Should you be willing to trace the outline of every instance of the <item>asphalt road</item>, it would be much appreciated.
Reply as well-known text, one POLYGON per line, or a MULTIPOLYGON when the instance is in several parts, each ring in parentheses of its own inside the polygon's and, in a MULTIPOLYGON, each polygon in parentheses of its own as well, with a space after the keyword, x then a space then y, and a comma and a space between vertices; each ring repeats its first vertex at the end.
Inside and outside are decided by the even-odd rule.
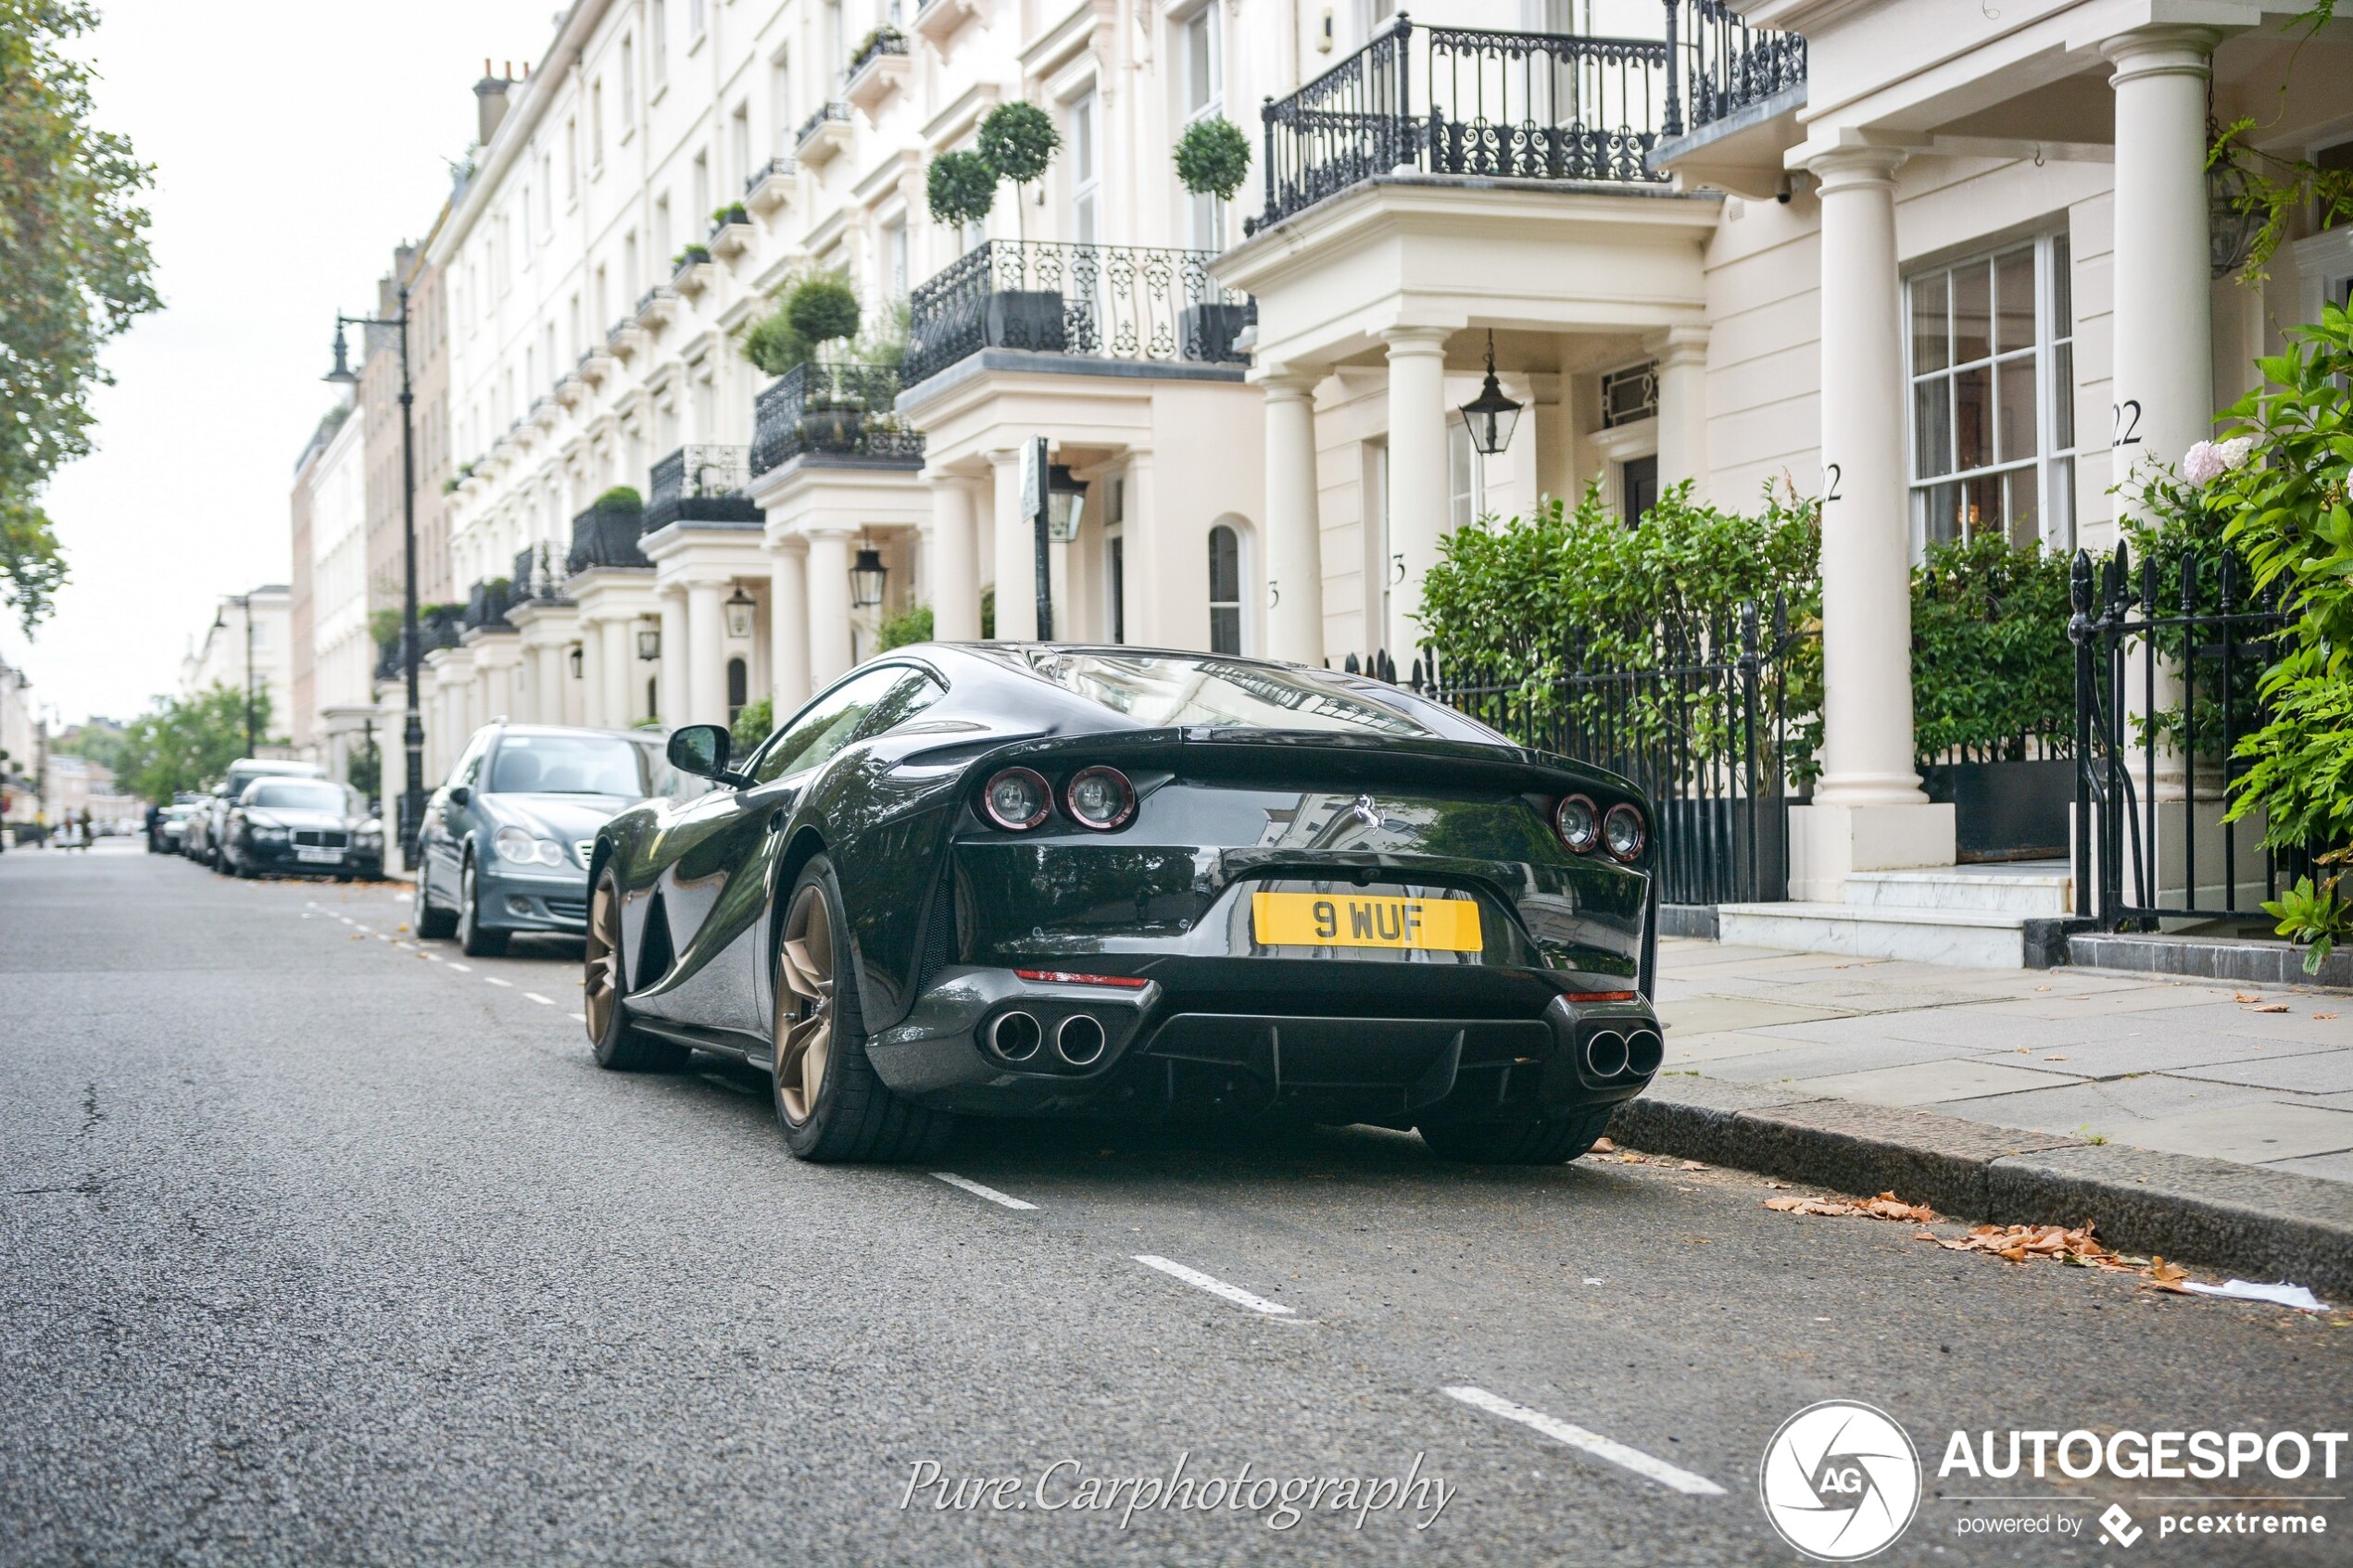
MULTIPOLYGON (((938 1168, 1034 1207, 1014 1209, 916 1169, 810 1168, 785 1154, 761 1079, 719 1070, 648 1078, 598 1072, 578 1024, 576 948, 477 962, 405 939, 406 897, 389 888, 226 882, 183 861, 108 848, 0 854, 0 1560, 6 1563, 1789 1562, 1757 1499, 1758 1458, 1784 1419, 1824 1398, 1868 1400, 1904 1424, 1930 1468, 1917 1519, 1881 1562, 2075 1562, 2115 1557, 2093 1519, 2112 1499, 2154 1526, 2151 1483, 1939 1480, 1935 1466, 1953 1429, 2346 1428, 2353 1374, 2348 1319, 2156 1296, 2118 1276, 1941 1251, 1902 1224, 1774 1214, 1758 1177, 1592 1159, 1557 1170, 1470 1170, 1436 1163, 1414 1137, 1365 1130, 1214 1137, 998 1125, 963 1135, 938 1168), (1332 1480, 1285 1529, 1276 1510, 1121 1510, 1081 1509, 1082 1478, 1168 1477, 1332 1480), (1408 1507, 1340 1511, 1343 1478, 1414 1477, 1408 1507), (1467 1388, 1607 1440, 1567 1442, 1447 1391, 1467 1388), (2078 1535, 1964 1536, 1966 1520, 2016 1516, 2071 1522, 2078 1535), (1235 1302, 1138 1256, 1156 1257, 1288 1313, 1235 1302)), ((2129 1561, 2353 1561, 2347 1537, 2186 1542, 2149 1529, 2129 1561)), ((2169 1485, 2175 1496, 2345 1494, 2315 1478, 2169 1485)), ((2353 1520, 2343 1502, 2271 1502, 2231 1506, 2353 1520)))

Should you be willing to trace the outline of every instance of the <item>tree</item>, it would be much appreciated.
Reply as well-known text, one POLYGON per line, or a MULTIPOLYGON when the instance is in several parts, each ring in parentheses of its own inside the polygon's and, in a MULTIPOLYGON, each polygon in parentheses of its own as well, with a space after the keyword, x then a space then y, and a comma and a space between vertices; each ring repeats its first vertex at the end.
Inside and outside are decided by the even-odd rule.
POLYGON ((943 153, 933 160, 926 176, 927 205, 933 219, 958 230, 985 220, 993 207, 998 176, 988 161, 975 152, 965 150, 943 153))
MULTIPOLYGON (((220 683, 186 699, 157 698, 149 712, 133 721, 123 733, 117 763, 118 786, 157 804, 170 802, 178 792, 195 790, 225 772, 229 764, 245 754, 245 696, 236 687, 220 683)), ((266 735, 271 717, 271 699, 265 688, 253 693, 255 731, 266 735)))
POLYGON ((97 360, 101 345, 161 303, 151 285, 146 211, 136 201, 153 170, 137 161, 127 140, 92 126, 91 69, 58 47, 96 25, 92 0, 0 0, 0 275, 7 281, 0 292, 0 593, 28 633, 50 613, 68 568, 40 494, 60 466, 91 451, 89 395, 93 386, 112 380, 97 360))
POLYGON ((1230 202, 1247 176, 1251 159, 1250 143, 1240 129, 1221 116, 1212 116, 1189 125, 1177 142, 1173 157, 1181 184, 1191 194, 1214 195, 1220 202, 1230 202))

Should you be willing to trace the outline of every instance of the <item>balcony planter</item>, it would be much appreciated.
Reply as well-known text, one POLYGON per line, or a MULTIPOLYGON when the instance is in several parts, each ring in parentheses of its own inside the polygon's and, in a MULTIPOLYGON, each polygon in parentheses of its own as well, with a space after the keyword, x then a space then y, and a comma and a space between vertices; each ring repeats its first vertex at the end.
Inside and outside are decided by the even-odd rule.
POLYGON ((719 266, 706 257, 701 260, 689 262, 673 275, 673 285, 680 295, 690 299, 698 297, 715 283, 720 274, 719 266))
POLYGON ((757 236, 757 227, 748 220, 727 222, 713 230, 711 238, 710 248, 714 255, 723 258, 732 257, 749 250, 757 236))
POLYGON ((862 436, 867 416, 864 409, 846 403, 837 402, 806 408, 799 420, 800 441, 803 451, 849 452, 856 450, 862 436))
POLYGON ((1235 340, 1252 318, 1252 307, 1250 303, 1201 302, 1188 306, 1182 314, 1180 353, 1185 359, 1212 363, 1238 363, 1247 358, 1232 348, 1235 340))
POLYGON ((1923 789, 1931 801, 1955 805, 1958 859, 1964 863, 2064 857, 2068 852, 2075 784, 2074 763, 2064 759, 1920 765, 1923 789))
POLYGON ((1063 295, 1058 291, 1028 290, 999 290, 988 295, 984 317, 987 346, 1059 354, 1067 348, 1067 334, 1063 295))

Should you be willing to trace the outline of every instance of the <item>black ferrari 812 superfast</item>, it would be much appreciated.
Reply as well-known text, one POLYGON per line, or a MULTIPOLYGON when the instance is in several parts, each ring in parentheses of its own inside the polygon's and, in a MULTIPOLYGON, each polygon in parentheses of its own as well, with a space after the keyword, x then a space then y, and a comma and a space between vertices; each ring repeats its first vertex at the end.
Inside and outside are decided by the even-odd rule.
POLYGON ((986 643, 902 647, 853 670, 740 759, 720 726, 686 726, 670 737, 673 764, 718 785, 700 797, 637 805, 599 829, 590 858, 585 1012, 598 1061, 615 1070, 673 1067, 694 1050, 727 1054, 767 1073, 791 1152, 819 1161, 915 1160, 937 1149, 959 1116, 1276 1117, 1415 1129, 1439 1155, 1482 1162, 1553 1162, 1577 1158, 1660 1067, 1663 1039, 1651 1004, 1655 911, 1650 804, 1619 777, 1514 744, 1451 709, 1367 677, 1238 658, 1126 647, 986 643))

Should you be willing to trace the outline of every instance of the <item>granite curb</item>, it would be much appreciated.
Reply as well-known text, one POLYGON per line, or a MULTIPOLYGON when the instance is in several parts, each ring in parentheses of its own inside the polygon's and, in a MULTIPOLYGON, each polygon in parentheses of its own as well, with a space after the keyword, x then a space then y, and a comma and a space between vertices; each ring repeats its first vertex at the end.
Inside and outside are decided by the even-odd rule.
POLYGON ((1931 1112, 1906 1110, 1703 1078, 1667 1078, 1615 1110, 1608 1135, 1624 1146, 1868 1195, 1889 1191, 1957 1218, 2003 1223, 2095 1223, 2100 1238, 2122 1251, 2157 1254, 2246 1278, 2302 1283, 2341 1306, 2353 1297, 2353 1185, 2259 1167, 1999 1127, 1931 1112))

